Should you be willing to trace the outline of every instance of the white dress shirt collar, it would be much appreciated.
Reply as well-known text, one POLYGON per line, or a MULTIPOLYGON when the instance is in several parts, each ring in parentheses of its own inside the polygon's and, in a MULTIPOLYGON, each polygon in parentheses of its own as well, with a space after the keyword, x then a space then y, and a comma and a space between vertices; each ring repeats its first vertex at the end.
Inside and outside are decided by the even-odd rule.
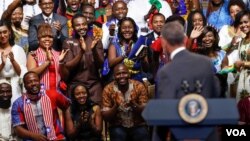
POLYGON ((180 47, 176 49, 171 53, 170 58, 172 61, 174 57, 174 56, 183 50, 187 49, 184 47, 180 47))
POLYGON ((154 37, 156 40, 159 36, 157 33, 153 32, 154 37))
POLYGON ((47 18, 50 18, 50 21, 49 21, 51 25, 53 14, 52 12, 49 17, 48 17, 43 14, 42 15, 45 21, 47 18))

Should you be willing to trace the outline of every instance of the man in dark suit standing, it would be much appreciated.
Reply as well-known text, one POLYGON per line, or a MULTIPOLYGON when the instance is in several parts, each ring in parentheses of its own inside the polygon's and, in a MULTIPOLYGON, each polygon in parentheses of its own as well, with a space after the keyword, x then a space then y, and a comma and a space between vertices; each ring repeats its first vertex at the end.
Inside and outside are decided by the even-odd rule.
POLYGON ((146 35, 146 43, 148 55, 148 62, 152 63, 151 64, 151 67, 149 68, 149 72, 152 76, 152 80, 149 79, 149 80, 153 85, 155 82, 155 78, 158 68, 159 70, 160 62, 162 62, 162 58, 160 56, 160 51, 156 49, 156 45, 158 48, 158 38, 160 37, 161 31, 162 28, 165 22, 165 17, 163 14, 159 13, 155 13, 152 17, 152 21, 151 22, 153 31, 146 35), (160 58, 161 60, 161 61, 159 60, 160 58))
POLYGON ((61 51, 62 47, 62 43, 68 36, 67 24, 67 20, 66 18, 55 13, 53 13, 54 4, 53 0, 39 0, 39 7, 41 8, 42 12, 42 13, 38 15, 33 17, 29 22, 29 31, 28 35, 29 47, 29 51, 36 50, 38 47, 38 43, 37 32, 38 26, 42 23, 49 23, 52 27, 54 37, 54 41, 53 48, 58 51, 61 51))
POLYGON ((193 53, 189 52, 185 47, 185 40, 186 38, 183 26, 176 22, 171 22, 164 25, 161 32, 162 38, 161 43, 162 41, 163 50, 170 55, 171 62, 166 65, 161 69, 157 75, 158 87, 157 98, 167 98, 171 99, 180 98, 187 93, 194 92, 199 93, 205 97, 209 98, 214 97, 218 97, 220 88, 218 82, 213 72, 213 68, 211 60, 209 58, 193 53), (184 90, 183 87, 184 85, 188 85, 187 90, 184 90))
MULTIPOLYGON (((161 38, 162 45, 164 52, 169 54, 171 61, 159 70, 157 77, 157 91, 156 98, 163 99, 178 99, 185 95, 189 93, 197 93, 202 95, 207 98, 212 98, 219 97, 220 91, 220 87, 219 82, 216 78, 213 72, 213 68, 212 63, 210 59, 204 56, 189 52, 185 47, 185 43, 186 37, 183 26, 177 22, 169 22, 164 25, 161 31, 162 39, 161 38)), ((160 140, 164 141, 166 137, 166 133, 167 129, 166 127, 158 127, 156 132, 160 139, 160 140)), ((214 133, 211 137, 213 141, 217 140, 214 133)), ((158 140, 154 137, 158 136, 154 136, 153 140, 158 140)))

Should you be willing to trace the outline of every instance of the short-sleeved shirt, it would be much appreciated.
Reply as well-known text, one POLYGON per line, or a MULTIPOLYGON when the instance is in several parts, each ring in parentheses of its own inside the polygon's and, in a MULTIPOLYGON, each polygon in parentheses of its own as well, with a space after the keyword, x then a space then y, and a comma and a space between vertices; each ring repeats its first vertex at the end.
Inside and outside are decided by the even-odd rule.
POLYGON ((117 116, 113 118, 114 120, 110 122, 110 126, 120 125, 128 128, 139 125, 144 124, 144 120, 142 118, 140 113, 135 114, 132 110, 132 107, 125 105, 128 103, 132 101, 140 105, 143 104, 147 103, 148 99, 148 95, 146 87, 140 82, 135 80, 129 80, 129 86, 128 91, 124 94, 120 92, 117 85, 114 81, 109 84, 104 88, 103 95, 103 103, 102 101, 103 107, 102 111, 107 111, 111 109, 112 107, 115 102, 118 106, 118 110, 116 115, 117 116))
MULTIPOLYGON (((68 99, 63 95, 59 93, 55 90, 47 90, 46 93, 49 98, 50 98, 52 110, 53 116, 53 123, 56 135, 59 140, 65 138, 63 130, 64 130, 61 125, 60 123, 59 116, 57 109, 58 108, 62 109, 63 111, 67 109, 70 105, 70 100, 68 99)), ((24 97, 22 96, 23 97, 19 97, 13 104, 11 112, 12 118, 12 123, 13 127, 14 127, 21 125, 25 125, 23 126, 27 129, 25 117, 24 110, 24 97)))

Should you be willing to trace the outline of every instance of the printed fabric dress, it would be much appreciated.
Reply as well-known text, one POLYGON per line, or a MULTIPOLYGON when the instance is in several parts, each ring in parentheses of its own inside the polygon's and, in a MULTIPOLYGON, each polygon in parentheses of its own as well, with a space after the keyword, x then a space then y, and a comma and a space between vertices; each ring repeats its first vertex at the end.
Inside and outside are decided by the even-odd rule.
MULTIPOLYGON (((237 86, 236 100, 238 101, 243 98, 249 96, 250 90, 250 74, 249 76, 250 72, 250 69, 248 68, 245 68, 241 69, 241 70, 239 74, 238 87, 237 86)), ((250 59, 250 54, 247 54, 247 52, 250 48, 250 42, 246 43, 244 43, 244 40, 239 49, 239 59, 243 61, 248 61, 249 63, 250 59)))

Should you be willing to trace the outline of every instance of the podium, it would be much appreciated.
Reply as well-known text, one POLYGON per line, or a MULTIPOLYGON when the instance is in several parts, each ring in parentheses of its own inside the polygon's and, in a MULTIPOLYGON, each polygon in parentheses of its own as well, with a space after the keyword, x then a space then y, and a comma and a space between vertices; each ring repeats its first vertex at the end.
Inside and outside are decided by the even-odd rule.
POLYGON ((206 99, 207 103, 207 114, 203 120, 198 123, 191 124, 183 120, 180 115, 178 111, 179 99, 160 99, 150 100, 142 113, 143 117, 149 126, 165 126, 169 128, 178 141, 182 141, 188 139, 197 139, 202 141, 207 139, 210 134, 215 128, 216 126, 221 125, 235 125, 238 123, 239 115, 237 108, 236 99, 206 99))

